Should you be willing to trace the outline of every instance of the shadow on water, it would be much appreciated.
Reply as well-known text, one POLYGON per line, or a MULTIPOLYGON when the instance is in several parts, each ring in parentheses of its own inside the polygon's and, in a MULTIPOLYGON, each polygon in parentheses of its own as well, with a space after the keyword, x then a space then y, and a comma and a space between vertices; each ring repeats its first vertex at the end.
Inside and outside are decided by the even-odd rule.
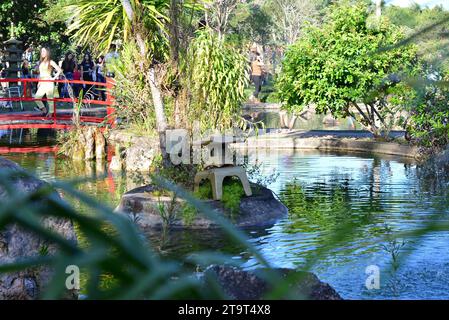
POLYGON ((6 130, 0 130, 0 146, 9 146, 7 147, 21 146, 25 147, 32 146, 50 146, 56 143, 57 136, 57 132, 52 129, 8 129, 6 130))
MULTIPOLYGON (((250 257, 249 254, 245 253, 244 248, 236 244, 231 242, 229 238, 220 230, 212 230, 191 229, 180 231, 180 230, 164 232, 160 231, 155 231, 147 232, 146 235, 153 247, 165 256, 170 257, 188 256, 195 252, 204 251, 218 252, 232 256, 236 261, 241 262, 250 257)), ((245 231, 254 238, 268 235, 267 229, 246 229, 245 231)))

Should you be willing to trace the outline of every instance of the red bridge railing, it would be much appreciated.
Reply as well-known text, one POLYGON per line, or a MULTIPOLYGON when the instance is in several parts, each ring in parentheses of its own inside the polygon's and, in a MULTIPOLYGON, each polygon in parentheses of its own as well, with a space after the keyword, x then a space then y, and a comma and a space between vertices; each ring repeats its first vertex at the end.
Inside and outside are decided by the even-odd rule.
MULTIPOLYGON (((13 112, 0 113, 0 128, 46 127, 51 128, 68 128, 72 125, 66 123, 72 118, 72 114, 68 115, 58 114, 58 103, 70 103, 74 106, 79 104, 80 102, 85 105, 97 105, 106 107, 106 117, 86 116, 81 116, 79 120, 83 123, 94 123, 98 124, 103 123, 113 125, 114 121, 113 115, 115 110, 114 105, 115 101, 112 92, 115 83, 113 78, 106 78, 106 82, 101 82, 74 80, 44 80, 33 78, 7 78, 5 79, 0 79, 0 85, 4 86, 3 83, 9 83, 4 92, 14 87, 20 89, 19 96, 10 97, 8 96, 0 97, 0 102, 26 102, 45 101, 54 102, 54 108, 52 114, 48 117, 40 115, 36 115, 36 112, 13 112), (75 85, 97 88, 105 92, 105 100, 97 99, 92 99, 90 95, 86 96, 83 88, 83 100, 78 97, 70 98, 37 98, 27 95, 32 83, 42 83, 46 82, 51 82, 55 84, 55 89, 60 82, 65 85, 70 85, 73 89, 75 85), (40 121, 44 123, 34 125, 30 122, 40 121), (6 124, 9 120, 11 123, 6 124)), ((71 110, 66 108, 63 110, 71 110)))

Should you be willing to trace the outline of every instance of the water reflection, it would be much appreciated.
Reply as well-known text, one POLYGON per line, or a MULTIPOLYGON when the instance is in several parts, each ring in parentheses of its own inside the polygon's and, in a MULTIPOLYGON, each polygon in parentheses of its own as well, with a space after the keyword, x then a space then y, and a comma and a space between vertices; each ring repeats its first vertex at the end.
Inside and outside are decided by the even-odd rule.
POLYGON ((0 147, 29 146, 40 146, 47 147, 53 145, 56 141, 56 131, 49 129, 9 129, 5 130, 0 130, 0 147))
MULTIPOLYGON (((395 275, 390 274, 392 259, 391 244, 386 236, 399 230, 413 230, 435 216, 444 221, 449 217, 447 194, 424 189, 418 177, 416 164, 411 161, 394 157, 357 154, 288 151, 273 156, 266 154, 262 162, 262 173, 271 174, 274 168, 279 174, 279 178, 269 186, 290 209, 290 217, 265 230, 246 230, 252 242, 274 266, 296 268, 301 268, 307 259, 316 258, 317 262, 312 269, 321 279, 331 284, 345 298, 449 298, 449 253, 446 246, 449 241, 449 232, 432 232, 418 239, 412 238, 404 239, 405 245, 398 250, 400 255, 410 253, 409 257, 397 267, 395 275), (380 266, 381 272, 381 290, 367 290, 365 286, 365 268, 370 265, 380 266), (317 256, 317 251, 327 248, 324 255, 317 256), (338 239, 333 238, 340 230, 344 231, 338 239)), ((47 180, 57 179, 72 179, 95 175, 99 178, 79 185, 79 189, 114 208, 123 193, 143 183, 143 177, 112 173, 107 168, 107 164, 83 163, 77 165, 66 159, 58 157, 55 152, 45 153, 9 153, 5 156, 47 180)), ((254 258, 241 247, 230 241, 219 231, 190 230, 165 234, 155 233, 145 233, 153 246, 163 254, 172 257, 185 256, 200 250, 217 251, 231 255, 247 269, 259 267, 254 258)), ((72 199, 68 199, 81 211, 90 214, 89 209, 72 199)))
MULTIPOLYGON (((272 160, 280 165, 280 180, 271 186, 279 194, 290 210, 291 216, 270 229, 269 234, 253 241, 269 260, 279 267, 301 267, 307 259, 315 257, 318 249, 331 245, 325 255, 318 258, 318 262, 313 269, 320 277, 333 285, 345 298, 422 298, 447 297, 449 286, 448 251, 442 243, 449 241, 449 232, 433 232, 420 239, 405 239, 406 245, 400 249, 400 254, 412 253, 407 260, 401 264, 394 275, 394 287, 391 274, 392 252, 388 250, 388 242, 383 238, 390 233, 402 230, 414 230, 436 216, 444 220, 449 212, 445 193, 423 193, 416 175, 416 165, 396 158, 383 158, 367 155, 343 155, 302 152, 288 155, 280 161, 272 160), (364 286, 366 278, 365 268, 373 263, 382 269, 381 290, 368 291, 364 286), (344 231, 340 238, 333 238, 340 229, 344 231), (438 271, 438 278, 431 278, 438 271), (411 282, 411 275, 417 275, 411 282), (425 274, 423 267, 430 272, 425 274), (430 286, 435 291, 431 294, 430 286)), ((257 263, 251 259, 245 264, 249 268, 257 267, 257 263)), ((267 172, 273 167, 268 158, 264 165, 267 172)))
POLYGON ((328 115, 323 115, 312 113, 306 111, 297 116, 281 110, 262 110, 252 109, 250 110, 244 110, 243 117, 253 122, 262 122, 266 128, 282 128, 308 130, 348 130, 361 129, 359 125, 349 118, 343 119, 336 119, 328 115))

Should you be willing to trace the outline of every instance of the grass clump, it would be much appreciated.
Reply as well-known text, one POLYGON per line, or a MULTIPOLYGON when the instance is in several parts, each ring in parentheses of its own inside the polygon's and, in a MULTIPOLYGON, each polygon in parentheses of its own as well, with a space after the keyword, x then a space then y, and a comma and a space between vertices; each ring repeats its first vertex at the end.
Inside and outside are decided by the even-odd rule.
MULTIPOLYGON (((223 193, 221 201, 224 207, 231 216, 233 216, 239 212, 239 208, 240 204, 242 198, 245 194, 243 187, 241 183, 238 179, 232 178, 228 178, 224 180, 223 187, 223 193)), ((203 200, 208 200, 213 198, 212 193, 211 183, 207 182, 199 186, 198 190, 193 193, 196 198, 203 200)), ((181 212, 184 223, 188 225, 192 223, 196 216, 198 212, 194 207, 186 203, 182 208, 182 212, 181 212)))

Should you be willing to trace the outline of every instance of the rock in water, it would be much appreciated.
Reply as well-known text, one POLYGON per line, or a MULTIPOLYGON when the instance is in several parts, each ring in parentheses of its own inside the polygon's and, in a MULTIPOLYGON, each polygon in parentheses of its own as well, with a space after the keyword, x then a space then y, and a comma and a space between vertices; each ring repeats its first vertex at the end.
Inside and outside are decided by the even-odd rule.
POLYGON ((154 159, 157 154, 157 149, 152 145, 144 141, 142 143, 134 145, 126 149, 125 162, 126 171, 149 172, 150 168, 154 159))
POLYGON ((95 137, 94 128, 90 127, 86 128, 88 129, 83 130, 83 132, 85 140, 85 160, 93 160, 95 157, 95 137))
MULTIPOLYGON (((54 254, 57 249, 55 245, 47 242, 39 237, 15 224, 10 224, 0 230, 0 264, 10 263, 18 259, 35 256, 41 254, 44 247, 48 254, 54 254)), ((4 273, 0 274, 0 300, 8 299, 38 299, 46 285, 52 277, 52 270, 48 267, 40 267, 12 273, 4 273)), ((42 222, 45 227, 76 243, 76 235, 71 221, 53 217, 45 217, 42 222)), ((12 189, 19 193, 28 193, 33 192, 46 185, 46 183, 35 178, 23 176, 15 178, 12 184, 12 189)), ((0 157, 0 171, 21 171, 21 168, 15 163, 0 157)), ((0 204, 3 205, 7 203, 8 192, 0 185, 0 204)), ((77 291, 72 291, 67 294, 66 298, 77 298, 77 291)))
POLYGON ((72 154, 65 154, 70 157, 75 161, 84 161, 85 157, 85 147, 84 147, 86 143, 84 135, 82 132, 79 132, 78 136, 78 140, 73 147, 72 154))
POLYGON ((95 157, 97 161, 102 161, 106 156, 106 142, 105 138, 103 134, 99 128, 98 127, 95 131, 95 157))
POLYGON ((120 156, 118 155, 114 155, 111 160, 111 161, 109 165, 109 169, 112 171, 122 171, 123 169, 123 162, 120 156))
MULTIPOLYGON (((266 295, 272 289, 269 284, 265 279, 267 269, 260 269, 253 271, 245 271, 235 267, 229 266, 215 265, 207 268, 203 275, 204 278, 211 277, 216 280, 224 292, 229 298, 239 300, 258 300, 263 299, 266 295)), ((288 276, 292 275, 297 276, 297 281, 294 281, 289 284, 289 294, 292 295, 287 298, 299 299, 318 300, 342 300, 339 294, 328 284, 320 281, 315 274, 308 272, 298 271, 291 269, 272 269, 276 272, 284 279, 288 276)))
MULTIPOLYGON (((272 191, 264 187, 252 184, 253 194, 251 197, 242 196, 239 208, 239 212, 230 217, 235 226, 241 228, 264 227, 271 226, 281 219, 288 215, 288 209, 279 201, 274 197, 272 191)), ((171 197, 159 196, 152 195, 152 192, 157 188, 152 185, 146 185, 129 191, 123 195, 120 203, 115 211, 131 216, 139 216, 137 224, 142 230, 157 229, 163 229, 164 221, 160 211, 160 206, 171 206, 172 201, 171 197)), ((182 207, 183 203, 180 199, 173 208, 175 213, 169 227, 173 229, 218 229, 222 226, 214 221, 205 217, 201 214, 197 214, 192 221, 185 221, 182 216, 182 207)), ((226 210, 221 201, 207 200, 201 200, 208 205, 218 214, 225 214, 226 210)))

